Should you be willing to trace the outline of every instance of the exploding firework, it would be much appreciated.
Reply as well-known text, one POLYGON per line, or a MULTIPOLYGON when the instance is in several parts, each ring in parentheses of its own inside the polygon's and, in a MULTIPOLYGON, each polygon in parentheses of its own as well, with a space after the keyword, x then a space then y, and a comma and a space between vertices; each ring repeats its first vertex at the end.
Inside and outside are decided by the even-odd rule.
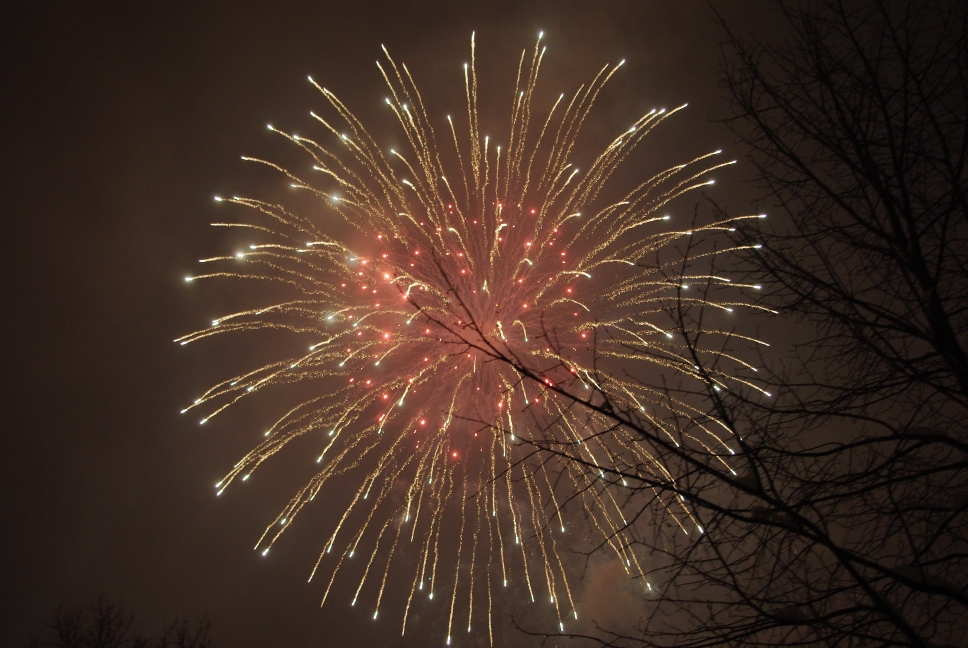
MULTIPOLYGON (((538 119, 532 105, 544 48, 521 52, 505 147, 480 134, 473 36, 470 62, 464 68, 467 131, 447 116, 445 131, 436 132, 409 70, 387 56, 379 68, 390 92, 386 102, 410 145, 406 151, 383 149, 336 95, 312 81, 336 117, 313 115, 325 134, 321 142, 273 129, 312 158, 314 177, 308 179, 260 159, 319 202, 311 215, 245 196, 218 200, 253 209, 252 221, 215 225, 247 229, 256 240, 239 254, 202 260, 217 270, 185 278, 187 282, 223 276, 267 281, 278 287, 279 302, 219 317, 212 326, 179 339, 182 344, 225 333, 269 329, 289 331, 310 343, 304 352, 233 377, 211 388, 184 411, 204 410, 203 424, 233 404, 278 385, 300 386, 311 394, 275 421, 261 442, 216 485, 219 493, 297 439, 309 437, 318 447, 308 480, 260 538, 257 548, 264 554, 319 492, 350 490, 349 502, 322 548, 312 574, 326 577, 325 603, 338 576, 358 554, 364 562, 350 588, 354 605, 368 584, 376 619, 396 555, 412 566, 402 631, 415 597, 442 593, 448 606, 447 643, 458 619, 485 618, 489 640, 495 591, 512 581, 533 600, 549 600, 561 627, 577 614, 569 570, 558 552, 572 523, 596 535, 634 575, 644 571, 625 536, 626 518, 610 480, 616 470, 674 479, 652 450, 595 409, 580 406, 597 398, 628 409, 673 441, 683 433, 669 423, 669 413, 695 421, 691 438, 718 456, 727 441, 695 407, 640 378, 662 372, 724 388, 734 381, 753 386, 724 367, 753 368, 720 350, 701 373, 665 317, 672 305, 696 304, 729 312, 734 305, 687 288, 728 282, 711 273, 684 277, 676 245, 701 231, 729 230, 730 221, 674 230, 661 208, 680 194, 708 185, 718 151, 662 171, 615 200, 602 192, 611 175, 645 137, 676 111, 652 110, 630 125, 581 172, 572 165, 576 139, 601 89, 622 64, 607 66, 569 98, 562 94, 538 119), (334 235, 334 216, 355 232, 351 237, 334 235)), ((683 502, 662 502, 667 514, 687 533, 697 526, 683 502)))

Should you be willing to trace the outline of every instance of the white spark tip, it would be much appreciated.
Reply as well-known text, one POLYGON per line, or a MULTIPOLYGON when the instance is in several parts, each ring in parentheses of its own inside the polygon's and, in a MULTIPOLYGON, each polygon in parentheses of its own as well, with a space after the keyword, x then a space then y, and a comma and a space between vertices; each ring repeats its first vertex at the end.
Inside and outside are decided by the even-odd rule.
POLYGON ((220 202, 224 200, 219 196, 214 196, 214 200, 218 202, 220 202))

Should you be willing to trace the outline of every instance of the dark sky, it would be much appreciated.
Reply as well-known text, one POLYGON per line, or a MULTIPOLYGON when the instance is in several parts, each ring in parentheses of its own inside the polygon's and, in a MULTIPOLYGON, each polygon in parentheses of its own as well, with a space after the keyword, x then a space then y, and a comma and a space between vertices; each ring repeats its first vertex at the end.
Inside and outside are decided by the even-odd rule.
MULTIPOLYGON (((3 547, 0 580, 0 644, 23 645, 59 604, 108 595, 152 621, 179 613, 210 616, 219 646, 383 645, 399 636, 396 618, 372 622, 367 611, 338 602, 319 610, 319 589, 305 585, 321 528, 298 528, 264 561, 251 547, 292 491, 285 478, 268 476, 255 488, 237 489, 216 500, 212 486, 252 444, 251 423, 240 417, 204 430, 177 412, 209 384, 224 377, 241 345, 176 346, 171 341, 219 315, 219 301, 188 288, 181 278, 195 270, 196 259, 225 251, 225 234, 207 226, 219 217, 211 196, 221 193, 259 194, 259 183, 238 157, 247 153, 283 160, 288 153, 265 130, 266 121, 294 130, 309 127, 308 111, 323 103, 304 80, 309 72, 368 118, 385 94, 375 64, 381 42, 414 72, 433 118, 441 118, 459 98, 470 33, 476 29, 485 108, 505 118, 518 53, 543 29, 549 51, 542 86, 550 92, 573 91, 603 64, 625 58, 629 62, 603 97, 590 133, 612 136, 648 108, 691 103, 655 140, 651 155, 670 164, 718 147, 741 156, 729 132, 712 121, 727 110, 717 83, 720 31, 706 1, 392 2, 322 0, 314 3, 35 3, 4 18, 2 161, 4 301, 4 384, 0 467, 3 547)), ((715 4, 735 29, 767 36, 774 30, 764 2, 721 0, 715 4)), ((749 172, 741 165, 721 177, 715 198, 741 212, 753 191, 739 181, 749 172)), ((436 637, 411 636, 410 645, 437 645, 436 637)))

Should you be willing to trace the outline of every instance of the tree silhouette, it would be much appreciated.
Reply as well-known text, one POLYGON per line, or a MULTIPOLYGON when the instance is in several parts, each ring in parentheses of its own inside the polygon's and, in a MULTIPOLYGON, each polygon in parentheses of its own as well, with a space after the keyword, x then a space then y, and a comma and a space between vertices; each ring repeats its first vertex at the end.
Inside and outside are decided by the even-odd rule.
MULTIPOLYGON (((632 432, 655 460, 645 464, 632 453, 611 452, 609 465, 585 462, 589 488, 614 490, 626 509, 624 533, 649 567, 647 587, 657 596, 644 602, 635 632, 593 628, 580 636, 611 646, 816 645, 845 646, 954 646, 968 643, 968 198, 968 34, 965 3, 810 0, 777 4, 791 28, 778 46, 745 39, 727 30, 724 81, 736 111, 726 122, 748 147, 765 198, 779 206, 780 219, 770 232, 738 224, 736 245, 745 251, 738 271, 765 288, 761 302, 812 334, 789 359, 765 359, 772 398, 764 399, 753 390, 724 389, 711 362, 699 343, 709 330, 707 309, 683 296, 668 312, 684 349, 705 381, 703 390, 662 383, 653 386, 679 402, 703 403, 705 417, 671 418, 660 427, 607 387, 608 374, 596 376, 596 389, 582 393, 576 381, 545 385, 546 391, 611 423, 593 435, 604 437, 619 429, 632 432), (729 453, 697 442, 706 423, 729 430, 729 453), (676 498, 690 506, 695 527, 669 522, 668 499, 676 498)), ((478 332, 467 344, 515 366, 523 379, 539 385, 551 369, 520 358, 478 332)), ((685 264, 668 279, 683 287, 694 263, 723 264, 722 259, 684 249, 685 264)), ((526 441, 569 464, 583 463, 550 435, 526 441)), ((547 342, 563 357, 552 330, 544 332, 547 342)))
POLYGON ((153 637, 145 635, 135 621, 135 614, 102 597, 88 606, 62 606, 57 609, 48 627, 50 636, 45 639, 33 639, 28 645, 32 648, 211 648, 210 625, 206 619, 195 623, 182 616, 163 624, 159 633, 153 637))

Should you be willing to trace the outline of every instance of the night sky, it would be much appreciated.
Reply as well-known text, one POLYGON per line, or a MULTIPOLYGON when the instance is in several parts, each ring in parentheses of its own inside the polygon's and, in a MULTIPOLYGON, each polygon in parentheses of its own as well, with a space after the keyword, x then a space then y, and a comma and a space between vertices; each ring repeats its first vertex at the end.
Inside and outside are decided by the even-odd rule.
MULTIPOLYGON (((200 258, 226 252, 232 238, 207 224, 225 216, 211 197, 235 193, 272 198, 280 189, 240 162, 243 153, 290 161, 294 152, 265 129, 267 121, 289 130, 312 129, 308 112, 324 102, 304 80, 308 73, 331 89, 380 134, 391 118, 379 109, 386 92, 374 63, 383 44, 415 74, 433 120, 462 109, 462 65, 468 59, 470 33, 476 29, 483 112, 498 126, 505 124, 517 56, 543 29, 548 50, 541 86, 550 93, 571 92, 607 62, 628 61, 600 99, 588 137, 612 137, 649 108, 691 104, 646 144, 646 160, 666 166, 721 147, 733 158, 743 155, 729 132, 715 121, 728 111, 717 79, 722 33, 707 2, 376 2, 356 2, 244 3, 36 3, 5 16, 3 30, 3 155, 4 371, 1 465, 3 534, 0 644, 16 646, 37 634, 58 604, 90 601, 102 594, 136 611, 149 625, 178 613, 210 617, 217 646, 384 645, 399 638, 398 611, 373 622, 367 608, 349 608, 346 592, 319 610, 320 587, 305 584, 325 528, 306 518, 264 559, 251 548, 297 484, 276 469, 216 500, 212 486, 253 444, 264 412, 243 412, 205 429, 177 413, 198 394, 246 362, 243 340, 180 347, 172 342, 230 308, 220 295, 229 285, 200 291, 182 281, 200 258)), ((766 2, 715 2, 733 28, 767 38, 776 32, 766 2)), ((713 197, 737 213, 751 208, 756 189, 742 182, 751 170, 742 164, 718 175, 713 197)), ((442 645, 432 606, 421 607, 422 628, 401 645, 442 645)), ((515 601, 494 622, 506 627, 515 601)), ((460 635, 458 645, 477 645, 460 635)))

